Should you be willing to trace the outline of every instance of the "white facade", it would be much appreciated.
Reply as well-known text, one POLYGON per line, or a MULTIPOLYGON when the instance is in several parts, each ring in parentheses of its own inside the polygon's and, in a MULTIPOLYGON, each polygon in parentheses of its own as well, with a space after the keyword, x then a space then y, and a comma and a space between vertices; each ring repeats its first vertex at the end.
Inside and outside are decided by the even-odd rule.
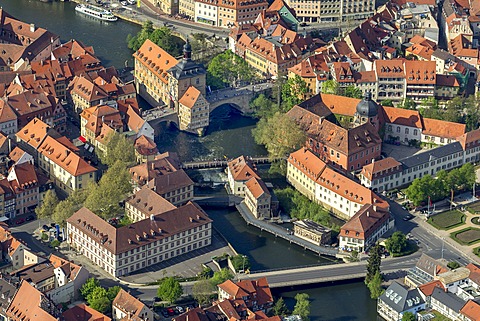
POLYGON ((17 133, 18 132, 18 128, 17 119, 13 119, 15 120, 11 120, 0 123, 0 131, 1 131, 7 135, 13 135, 17 133))
POLYGON ((422 138, 421 134, 423 129, 410 126, 395 124, 387 123, 385 126, 384 140, 390 140, 393 138, 397 138, 397 141, 402 144, 407 145, 410 140, 415 140, 420 142, 422 138))
POLYGON ((315 184, 315 200, 320 203, 325 207, 335 209, 341 213, 343 217, 350 218, 361 208, 363 204, 356 202, 351 201, 343 197, 341 193, 336 193, 336 192, 324 187, 319 184, 315 184))
POLYGON ((218 24, 218 6, 212 3, 212 4, 203 3, 198 1, 195 1, 195 21, 198 22, 211 24, 215 26, 219 25, 218 24))
POLYGON ((421 142, 430 143, 437 145, 445 145, 451 143, 455 141, 454 139, 441 137, 437 136, 430 135, 426 135, 422 133, 421 138, 421 142))

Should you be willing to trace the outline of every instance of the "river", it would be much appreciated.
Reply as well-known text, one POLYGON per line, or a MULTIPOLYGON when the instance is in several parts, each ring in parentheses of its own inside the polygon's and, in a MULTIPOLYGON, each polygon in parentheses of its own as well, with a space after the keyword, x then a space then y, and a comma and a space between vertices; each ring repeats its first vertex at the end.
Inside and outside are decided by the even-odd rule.
MULTIPOLYGON (((131 52, 126 46, 126 38, 128 34, 136 34, 140 27, 123 21, 118 21, 112 24, 100 22, 74 12, 75 3, 63 2, 43 3, 37 0, 1 0, 0 5, 8 12, 19 19, 47 29, 59 35, 64 42, 74 38, 94 48, 96 53, 106 66, 112 65, 122 68, 127 60, 131 66, 131 52)), ((233 157, 243 154, 253 156, 266 155, 265 149, 255 143, 251 135, 251 129, 257 124, 254 119, 245 117, 227 106, 215 109, 211 116, 211 123, 204 138, 180 132, 163 124, 160 133, 156 140, 160 151, 176 151, 183 160, 192 160, 233 157)), ((251 258, 252 266, 255 270, 324 263, 328 261, 302 249, 245 224, 236 211, 230 210, 207 210, 214 220, 214 224, 235 246, 239 252, 247 255, 251 258)), ((335 321, 376 320, 375 301, 369 298, 368 290, 362 282, 350 283, 291 289, 274 290, 274 295, 284 297, 289 307, 293 307, 295 293, 304 292, 310 295, 311 303, 311 321, 335 321)), ((218 176, 204 172, 199 175, 205 180, 216 180, 218 176)))

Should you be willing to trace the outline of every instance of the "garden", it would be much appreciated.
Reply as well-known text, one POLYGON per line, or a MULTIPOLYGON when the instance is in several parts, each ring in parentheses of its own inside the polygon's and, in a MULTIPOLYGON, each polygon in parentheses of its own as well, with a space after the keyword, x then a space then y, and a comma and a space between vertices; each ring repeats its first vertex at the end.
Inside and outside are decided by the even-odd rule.
POLYGON ((451 210, 453 211, 448 211, 437 214, 429 218, 427 222, 433 226, 438 229, 444 230, 448 230, 465 224, 465 220, 466 216, 461 212, 457 210, 451 210))
POLYGON ((480 201, 479 201, 468 205, 467 208, 468 211, 473 214, 480 214, 480 201))
POLYGON ((463 245, 469 245, 474 244, 480 242, 480 229, 476 228, 469 227, 469 228, 462 229, 462 230, 451 233, 451 238, 463 245))

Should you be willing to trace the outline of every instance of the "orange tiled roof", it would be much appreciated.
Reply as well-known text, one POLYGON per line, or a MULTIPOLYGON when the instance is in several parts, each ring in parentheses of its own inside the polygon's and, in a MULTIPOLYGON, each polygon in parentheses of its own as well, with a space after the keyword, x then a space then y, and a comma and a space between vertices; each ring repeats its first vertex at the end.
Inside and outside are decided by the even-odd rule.
POLYGON ((480 321, 480 304, 472 300, 468 300, 466 304, 464 305, 460 311, 460 313, 464 315, 471 321, 480 321))
POLYGON ((228 167, 235 181, 246 181, 252 178, 252 177, 259 178, 259 177, 254 169, 251 164, 247 161, 243 155, 239 157, 228 162, 228 167))
POLYGON ((422 124, 421 117, 418 111, 414 110, 410 110, 399 108, 383 106, 383 109, 385 117, 385 121, 388 123, 396 124, 405 126, 414 127, 422 129, 422 124))
POLYGON ((35 149, 37 149, 43 141, 47 135, 49 130, 50 130, 50 126, 45 123, 37 118, 32 119, 29 123, 16 133, 17 138, 21 140, 31 146, 35 149))
POLYGON ((83 303, 81 303, 69 309, 62 313, 63 320, 66 321, 111 321, 111 318, 97 311, 83 303))
POLYGON ((250 191, 253 196, 257 199, 262 195, 265 194, 270 195, 269 191, 267 187, 264 182, 260 179, 254 177, 252 178, 246 182, 245 187, 250 191))
POLYGON ((377 77, 382 78, 382 77, 387 78, 404 78, 405 76, 403 60, 399 59, 393 59, 391 60, 375 60, 374 65, 375 70, 376 68, 377 77))
POLYGON ((465 133, 466 125, 464 124, 457 123, 427 118, 423 118, 424 129, 422 133, 424 135, 440 137, 452 139, 455 139, 465 133))
POLYGON ((360 209, 352 218, 341 227, 340 236, 348 237, 352 237, 366 240, 371 234, 375 233, 377 228, 390 218, 389 212, 382 208, 377 207, 371 204, 366 204, 360 208, 360 209))
POLYGON ((445 291, 446 290, 440 280, 434 280, 419 286, 418 288, 423 294, 427 296, 431 296, 433 292, 436 287, 440 288, 445 291))
POLYGON ((190 86, 184 94, 179 101, 180 104, 189 108, 193 108, 196 102, 201 95, 201 93, 196 87, 192 86, 190 86))
POLYGON ((167 71, 171 68, 177 65, 178 61, 172 56, 167 52, 148 39, 147 39, 138 51, 133 54, 134 58, 149 69, 152 73, 156 76, 164 83, 168 83, 168 75, 167 71))
POLYGON ((120 290, 115 298, 112 303, 112 305, 125 313, 130 313, 134 316, 139 316, 145 306, 145 304, 121 288, 120 290))
POLYGON ((376 174, 386 170, 394 170, 398 167, 402 168, 402 164, 396 160, 392 157, 388 157, 377 161, 375 161, 364 166, 363 166, 362 170, 362 174, 364 174, 367 178, 372 179, 372 177, 376 174))
POLYGON ((311 179, 314 180, 318 179, 323 171, 325 170, 326 164, 322 160, 317 157, 309 150, 305 148, 302 148, 290 154, 290 155, 287 161, 299 169, 311 179))
POLYGON ((84 160, 79 156, 50 136, 47 136, 37 151, 65 170, 69 173, 74 176, 82 175, 88 173, 92 173, 96 171, 96 168, 90 165, 84 160))

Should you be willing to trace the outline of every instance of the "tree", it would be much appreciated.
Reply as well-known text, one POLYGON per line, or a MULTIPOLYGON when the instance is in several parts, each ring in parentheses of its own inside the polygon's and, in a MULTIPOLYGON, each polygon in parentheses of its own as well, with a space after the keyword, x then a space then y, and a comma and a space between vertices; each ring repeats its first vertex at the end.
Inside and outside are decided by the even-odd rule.
POLYGON ((380 245, 377 244, 372 247, 371 246, 369 257, 367 261, 367 268, 366 266, 367 272, 365 282, 367 284, 371 281, 375 274, 380 272, 381 258, 381 249, 380 245))
POLYGON ((54 189, 51 189, 46 192, 41 206, 37 206, 35 209, 35 213, 37 214, 38 218, 48 218, 52 216, 56 207, 59 202, 59 200, 54 189))
POLYGON ((416 104, 413 100, 409 98, 405 98, 402 102, 397 105, 397 108, 408 109, 414 109, 416 108, 416 104))
POLYGON ((261 94, 253 100, 250 104, 250 106, 254 111, 255 116, 259 118, 265 118, 272 117, 275 113, 279 111, 278 104, 275 103, 264 95, 265 94, 261 94))
POLYGON ((345 88, 345 96, 348 97, 360 99, 363 97, 362 92, 359 88, 354 85, 350 85, 345 88))
POLYGON ((95 288, 100 286, 98 280, 92 277, 88 279, 87 280, 82 286, 79 291, 83 298, 86 300, 90 293, 92 293, 95 288))
POLYGON ((272 117, 260 119, 256 127, 252 131, 252 133, 256 142, 265 146, 269 154, 269 158, 273 160, 286 157, 291 152, 300 148, 305 142, 306 137, 303 131, 297 123, 286 115, 277 112, 272 117))
POLYGON ((122 211, 119 203, 124 199, 126 195, 132 191, 132 186, 130 180, 130 175, 127 168, 123 162, 118 159, 114 165, 110 167, 100 180, 99 183, 92 186, 89 194, 85 201, 84 206, 96 214, 104 218, 110 218, 116 215, 122 211))
POLYGON ((119 286, 112 286, 114 287, 109 287, 107 291, 107 298, 108 298, 110 302, 114 302, 113 301, 121 289, 121 287, 119 286))
POLYGON ((101 162, 110 167, 118 161, 122 162, 127 166, 135 164, 136 160, 134 145, 133 141, 129 139, 124 135, 116 132, 111 132, 107 138, 106 151, 104 152, 99 151, 99 155, 101 162))
POLYGON ((359 256, 359 252, 355 250, 354 250, 352 251, 351 251, 349 256, 347 258, 348 261, 351 262, 358 262, 360 260, 359 256))
POLYGON ((417 320, 414 313, 408 311, 406 312, 402 315, 402 317, 401 321, 415 321, 417 320))
POLYGON ((393 233, 391 237, 386 240, 385 243, 386 248, 390 253, 394 254, 398 254, 403 252, 407 247, 407 242, 405 234, 404 235, 401 231, 397 231, 393 233))
POLYGON ((283 298, 281 296, 275 303, 273 307, 273 315, 278 316, 285 316, 289 314, 290 314, 290 312, 286 305, 286 304, 283 298))
POLYGON ((214 295, 216 288, 215 286, 210 280, 203 278, 194 283, 194 284, 192 288, 192 294, 195 300, 201 305, 206 305, 211 302, 211 298, 213 293, 214 295))
POLYGON ((452 261, 448 263, 447 266, 448 268, 452 270, 456 269, 460 267, 460 264, 459 263, 455 261, 452 261))
POLYGON ((305 293, 297 293, 295 297, 296 303, 293 311, 292 314, 301 316, 302 321, 309 321, 310 309, 309 295, 305 293))
POLYGON ((415 179, 410 186, 406 189, 406 193, 409 200, 413 202, 414 205, 418 206, 423 202, 427 201, 429 197, 433 201, 443 198, 445 194, 444 183, 441 179, 435 179, 430 175, 424 175, 423 177, 415 179))
POLYGON ((377 272, 370 281, 370 282, 367 283, 367 287, 369 288, 371 297, 373 299, 377 299, 382 295, 384 291, 381 285, 382 281, 382 277, 380 273, 381 272, 377 272))
POLYGON ((381 104, 383 106, 394 107, 393 102, 391 99, 386 99, 382 101, 381 104))
POLYGON ((178 280, 177 280, 173 277, 167 277, 163 279, 162 279, 160 283, 159 287, 157 291, 157 295, 159 298, 172 304, 176 302, 181 296, 183 294, 183 290, 178 280))
POLYGON ((288 78, 288 79, 283 86, 281 91, 282 101, 283 102, 282 109, 284 113, 291 109, 295 105, 300 103, 305 100, 305 96, 308 92, 308 88, 306 82, 299 76, 295 74, 293 77, 288 78))
POLYGON ((240 271, 242 270, 244 271, 250 268, 250 261, 248 257, 244 255, 239 254, 237 255, 232 257, 231 260, 233 266, 236 271, 240 271))
POLYGON ((331 94, 338 94, 339 88, 339 87, 338 83, 334 80, 326 80, 328 81, 323 82, 321 86, 321 91, 322 93, 331 94))
POLYGON ((67 198, 67 199, 59 202, 55 208, 52 217, 55 223, 59 224, 60 226, 65 227, 66 225, 66 220, 72 216, 75 212, 76 210, 73 203, 67 198))
POLYGON ((136 51, 142 46, 144 42, 148 39, 150 40, 169 53, 173 56, 177 56, 181 54, 181 50, 183 45, 183 41, 179 38, 173 35, 170 29, 166 27, 162 27, 155 30, 151 21, 145 21, 142 26, 142 29, 134 36, 129 34, 127 37, 127 46, 134 51, 136 51))
POLYGON ((95 288, 94 288, 92 292, 88 295, 87 300, 88 303, 90 307, 102 313, 106 313, 110 311, 111 309, 111 302, 108 297, 107 295, 107 291, 104 287, 99 286, 95 288))
POLYGON ((234 85, 238 82, 249 82, 253 80, 254 76, 253 70, 244 59, 228 50, 217 55, 212 59, 208 65, 207 70, 214 79, 217 79, 226 84, 234 85))
POLYGON ((217 286, 217 285, 222 283, 226 281, 226 280, 233 279, 234 276, 233 275, 231 271, 227 268, 224 268, 219 271, 215 271, 213 277, 209 280, 211 281, 213 285, 217 286))

